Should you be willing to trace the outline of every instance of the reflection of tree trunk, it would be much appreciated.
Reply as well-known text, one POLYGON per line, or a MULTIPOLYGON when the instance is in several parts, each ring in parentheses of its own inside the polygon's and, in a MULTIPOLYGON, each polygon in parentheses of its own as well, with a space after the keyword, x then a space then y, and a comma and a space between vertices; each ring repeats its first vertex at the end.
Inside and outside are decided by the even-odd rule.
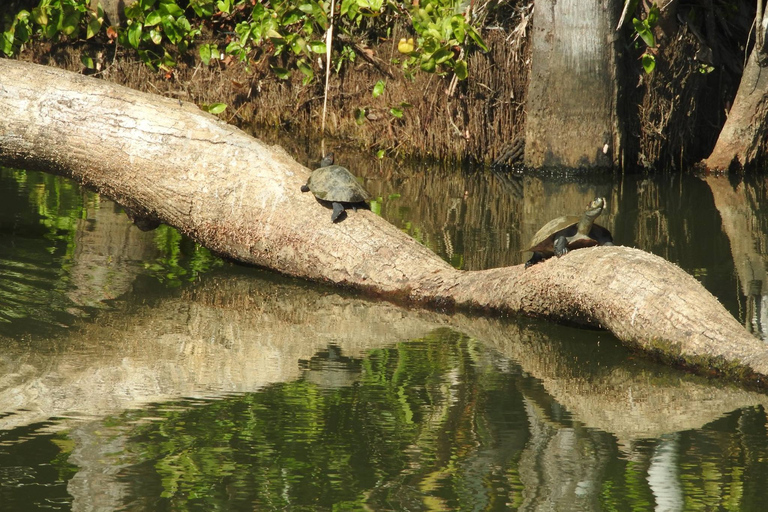
POLYGON ((158 251, 153 242, 154 234, 140 231, 124 216, 115 214, 112 202, 103 200, 98 208, 88 208, 87 217, 78 221, 78 226, 75 252, 69 274, 73 288, 67 295, 77 305, 82 306, 101 307, 105 300, 113 299, 130 290, 135 277, 143 268, 143 263, 158 256, 158 251))
POLYGON ((678 465, 679 447, 676 436, 663 437, 655 450, 648 469, 648 483, 656 502, 656 510, 660 510, 672 512, 684 510, 684 496, 680 482, 678 465))
POLYGON ((713 195, 715 205, 721 216, 723 229, 729 240, 733 259, 743 294, 748 299, 748 309, 746 317, 746 325, 748 329, 764 336, 765 332, 761 325, 765 325, 761 304, 765 303, 768 290, 766 286, 766 262, 757 247, 765 247, 766 238, 756 219, 756 213, 750 206, 756 203, 751 200, 749 187, 743 182, 734 188, 727 179, 710 176, 707 180, 713 195))
POLYGON ((617 101, 615 33, 620 6, 613 0, 549 0, 536 2, 532 43, 532 64, 528 95, 526 126, 525 162, 529 166, 608 167, 618 164, 621 158, 621 150, 616 113, 617 101))
POLYGON ((529 401, 526 408, 530 427, 531 437, 521 457, 519 472, 521 480, 524 486, 521 510, 543 510, 593 511, 600 509, 600 500, 602 475, 608 462, 608 456, 612 451, 606 448, 605 443, 614 441, 607 435, 600 432, 591 432, 587 429, 564 427, 552 424, 539 409, 529 401))
POLYGON ((61 173, 92 187, 138 213, 152 214, 217 252, 246 263, 262 266, 293 276, 355 287, 377 295, 440 306, 517 313, 607 327, 626 343, 686 361, 690 365, 718 366, 719 357, 747 366, 750 371, 768 374, 768 354, 695 279, 658 257, 629 248, 613 247, 583 249, 524 271, 523 266, 461 273, 387 222, 367 211, 352 213, 343 222, 332 224, 328 211, 300 189, 308 173, 284 152, 271 148, 187 104, 156 97, 59 70, 0 59, 3 82, 0 99, 0 162, 61 173))

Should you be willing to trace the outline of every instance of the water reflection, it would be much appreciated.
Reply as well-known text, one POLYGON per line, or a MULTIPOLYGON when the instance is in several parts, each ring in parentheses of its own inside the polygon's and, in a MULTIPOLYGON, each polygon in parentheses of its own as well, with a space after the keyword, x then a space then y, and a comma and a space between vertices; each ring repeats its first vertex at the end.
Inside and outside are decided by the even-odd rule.
MULTIPOLYGON (((63 192, 61 180, 9 170, 0 176, 9 209, 0 219, 4 240, 0 255, 0 367, 0 510, 201 510, 224 509, 524 510, 673 509, 682 503, 701 508, 760 508, 768 485, 765 396, 661 367, 623 348, 610 334, 527 321, 413 310, 216 261, 167 227, 147 235, 134 228, 117 207, 73 188, 63 192)), ((603 176, 592 182, 432 170, 396 171, 359 166, 369 189, 380 197, 380 213, 461 268, 475 269, 523 263, 522 244, 549 218, 580 210, 594 195, 608 196, 610 209, 601 219, 620 242, 662 254, 691 272, 748 324, 759 325, 761 303, 745 301, 743 295, 762 296, 761 276, 766 221, 759 212, 766 195, 759 184, 729 186, 676 176, 653 178, 603 176), (723 213, 744 203, 752 205, 731 216, 723 213)))
MULTIPOLYGON (((367 506, 377 509, 545 508, 592 511, 603 501, 609 483, 611 499, 625 504, 630 489, 607 469, 631 456, 644 464, 621 471, 637 472, 652 504, 653 486, 645 477, 654 453, 636 449, 646 439, 699 429, 736 409, 765 403, 765 396, 718 384, 635 359, 609 335, 537 323, 407 310, 391 304, 357 299, 304 284, 232 269, 205 277, 194 285, 158 294, 144 305, 117 303, 96 322, 82 322, 55 341, 45 356, 32 347, 4 343, 0 400, 0 431, 15 449, 25 444, 24 429, 55 417, 46 430, 57 436, 59 452, 53 455, 71 469, 63 477, 75 509, 141 510, 234 508, 355 509, 367 506)), ((26 511, 23 485, 6 489, 6 502, 26 511)), ((27 473, 35 469, 23 463, 16 471, 27 473)))

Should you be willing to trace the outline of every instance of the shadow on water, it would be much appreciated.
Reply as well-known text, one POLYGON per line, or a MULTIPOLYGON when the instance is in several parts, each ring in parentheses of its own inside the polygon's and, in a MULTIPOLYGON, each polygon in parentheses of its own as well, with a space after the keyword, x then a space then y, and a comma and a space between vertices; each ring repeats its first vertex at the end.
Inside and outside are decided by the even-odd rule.
MULTIPOLYGON (((609 334, 525 320, 412 310, 252 269, 217 262, 168 230, 142 234, 110 203, 74 190, 69 197, 76 220, 51 234, 44 215, 30 205, 30 189, 54 190, 64 182, 27 174, 44 185, 9 187, 20 212, 4 217, 3 282, 16 282, 1 288, 0 361, 0 510, 478 510, 542 509, 569 510, 680 508, 681 502, 711 509, 730 502, 740 509, 760 508, 768 485, 765 396, 656 365, 625 349, 609 334), (43 297, 24 304, 27 288, 43 297)), ((602 177, 595 183, 430 169, 395 171, 357 165, 383 216, 460 268, 475 269, 522 263, 524 242, 549 218, 581 210, 596 194, 609 198, 609 211, 599 221, 613 231, 617 242, 660 253, 696 276, 736 314, 743 312, 742 275, 729 249, 732 238, 713 186, 690 177, 602 177)), ((757 212, 742 224, 760 238, 757 212)), ((760 204, 758 189, 745 187, 742 194, 760 204)), ((1 176, 19 183, 14 170, 1 176)))

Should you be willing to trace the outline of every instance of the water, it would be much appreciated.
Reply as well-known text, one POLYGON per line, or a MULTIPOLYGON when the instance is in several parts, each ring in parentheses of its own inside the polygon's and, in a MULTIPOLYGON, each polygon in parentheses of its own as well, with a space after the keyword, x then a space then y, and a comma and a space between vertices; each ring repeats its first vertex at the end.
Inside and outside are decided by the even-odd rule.
MULTIPOLYGON (((661 366, 621 346, 610 334, 515 318, 493 318, 415 310, 223 262, 166 227, 146 234, 132 226, 117 206, 56 177, 2 169, 0 181, 0 511, 63 510, 716 510, 762 510, 768 485, 765 395, 661 366)), ((661 254, 695 276, 748 328, 762 337, 766 228, 766 185, 676 176, 624 177, 605 175, 593 179, 513 177, 482 171, 373 167, 347 157, 377 199, 372 208, 458 267, 471 270, 523 263, 525 242, 551 217, 579 211, 596 195, 608 197, 609 209, 598 221, 613 231, 616 242, 661 254)))

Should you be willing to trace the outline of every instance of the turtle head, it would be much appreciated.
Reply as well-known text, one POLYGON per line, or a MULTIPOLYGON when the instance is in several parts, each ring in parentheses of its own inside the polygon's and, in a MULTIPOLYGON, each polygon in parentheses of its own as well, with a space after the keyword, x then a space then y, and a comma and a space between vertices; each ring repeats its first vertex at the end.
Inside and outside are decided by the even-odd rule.
POLYGON ((602 197, 597 197, 589 204, 585 212, 585 216, 593 220, 599 216, 606 205, 606 200, 602 197))
POLYGON ((320 162, 320 167, 326 167, 332 165, 334 162, 334 154, 335 153, 331 152, 324 156, 320 162))

